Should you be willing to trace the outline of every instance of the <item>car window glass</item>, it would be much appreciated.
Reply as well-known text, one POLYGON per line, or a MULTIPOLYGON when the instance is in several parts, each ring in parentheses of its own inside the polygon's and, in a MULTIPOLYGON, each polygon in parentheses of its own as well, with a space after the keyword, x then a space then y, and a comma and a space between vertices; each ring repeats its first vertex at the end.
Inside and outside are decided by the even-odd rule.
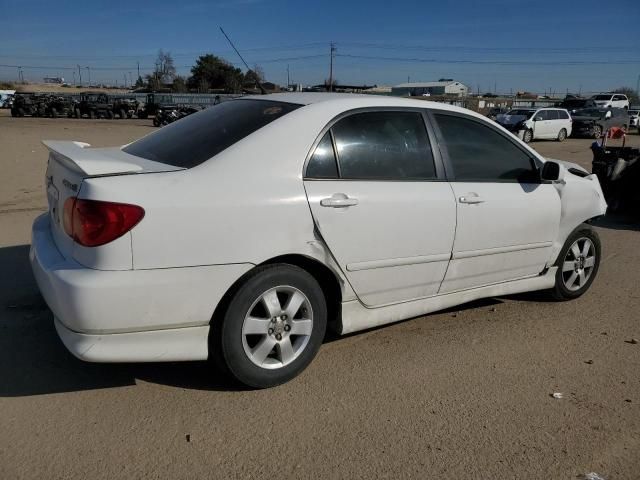
POLYGON ((338 178, 338 173, 334 151, 330 132, 327 132, 317 146, 309 161, 306 172, 306 177, 313 178, 338 178))
POLYGON ((562 119, 568 119, 570 118, 568 113, 567 111, 559 110, 558 113, 559 118, 562 119))
POLYGON ((535 119, 538 121, 547 120, 549 119, 548 112, 549 111, 543 110, 536 112, 535 119))
POLYGON ((531 158, 511 141, 493 129, 476 121, 457 116, 442 114, 435 114, 455 177, 455 181, 506 182, 537 182, 537 176, 531 158))
POLYGON ((332 128, 336 146, 341 178, 350 179, 435 179, 436 173, 431 148, 422 115, 417 112, 406 112, 387 111, 383 112, 368 112, 351 115, 337 122, 332 128))
POLYGON ((549 110, 548 112, 547 110, 548 119, 551 120, 557 120, 559 117, 558 111, 556 110, 549 110))

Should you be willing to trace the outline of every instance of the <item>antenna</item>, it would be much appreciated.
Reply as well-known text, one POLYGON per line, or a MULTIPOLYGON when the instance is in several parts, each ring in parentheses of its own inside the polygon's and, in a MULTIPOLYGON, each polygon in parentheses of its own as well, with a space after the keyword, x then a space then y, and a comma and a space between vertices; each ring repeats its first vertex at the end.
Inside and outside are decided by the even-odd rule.
MULTIPOLYGON (((249 72, 250 69, 251 70, 246 62, 232 42, 231 40, 221 27, 219 27, 221 31, 231 46, 237 54, 249 72)), ((259 81, 258 77, 256 72, 254 72, 255 76, 255 81, 262 94, 266 94, 266 92, 264 88, 259 81)))

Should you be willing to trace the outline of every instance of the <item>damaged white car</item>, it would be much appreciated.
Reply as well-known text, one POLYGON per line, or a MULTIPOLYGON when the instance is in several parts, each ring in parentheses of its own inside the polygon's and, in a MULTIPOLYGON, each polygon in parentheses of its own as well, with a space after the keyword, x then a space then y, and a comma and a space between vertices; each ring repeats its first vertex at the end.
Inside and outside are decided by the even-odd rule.
POLYGON ((46 141, 50 153, 46 177, 49 211, 35 220, 30 257, 39 288, 54 314, 55 327, 67 348, 80 359, 99 362, 176 361, 213 359, 239 381, 253 387, 272 387, 298 375, 318 352, 328 326, 344 334, 424 314, 481 298, 544 289, 558 299, 572 299, 586 292, 596 276, 600 260, 600 240, 588 221, 605 213, 606 204, 597 178, 579 167, 545 159, 502 128, 473 112, 439 103, 379 96, 289 93, 245 98, 225 102, 179 121, 122 148, 92 148, 84 143, 46 141))

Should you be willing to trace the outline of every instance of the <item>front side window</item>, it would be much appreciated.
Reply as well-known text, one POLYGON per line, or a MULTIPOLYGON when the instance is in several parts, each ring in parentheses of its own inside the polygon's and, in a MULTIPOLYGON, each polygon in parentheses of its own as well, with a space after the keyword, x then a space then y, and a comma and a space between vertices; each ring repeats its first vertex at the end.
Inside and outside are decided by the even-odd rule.
POLYGON ((511 141, 493 129, 476 121, 458 116, 443 114, 434 114, 436 118, 456 181, 477 182, 508 182, 535 183, 538 177, 532 159, 511 141))
POLYGON ((127 146, 122 150, 127 153, 150 160, 178 167, 191 168, 204 162, 256 131, 301 106, 297 104, 264 100, 240 99, 221 103, 177 121, 127 146))
POLYGON ((569 119, 570 117, 567 111, 566 111, 561 110, 557 111, 560 119, 569 119))
POLYGON ((537 112, 534 118, 537 121, 549 120, 550 118, 549 111, 545 110, 541 110, 537 112))
POLYGON ((340 170, 341 179, 383 179, 387 180, 436 179, 436 174, 433 156, 424 121, 421 113, 415 112, 382 111, 353 114, 339 121, 332 127, 340 170))

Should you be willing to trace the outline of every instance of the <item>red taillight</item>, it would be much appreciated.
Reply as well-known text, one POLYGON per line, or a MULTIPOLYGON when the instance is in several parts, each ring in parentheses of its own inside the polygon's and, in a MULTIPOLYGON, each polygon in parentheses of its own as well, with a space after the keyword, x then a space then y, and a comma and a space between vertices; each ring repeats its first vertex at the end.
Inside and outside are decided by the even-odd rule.
POLYGON ((125 234, 141 221, 145 213, 143 208, 135 205, 100 201, 69 198, 64 203, 63 224, 65 232, 81 245, 91 247, 103 245, 112 241, 125 234))

